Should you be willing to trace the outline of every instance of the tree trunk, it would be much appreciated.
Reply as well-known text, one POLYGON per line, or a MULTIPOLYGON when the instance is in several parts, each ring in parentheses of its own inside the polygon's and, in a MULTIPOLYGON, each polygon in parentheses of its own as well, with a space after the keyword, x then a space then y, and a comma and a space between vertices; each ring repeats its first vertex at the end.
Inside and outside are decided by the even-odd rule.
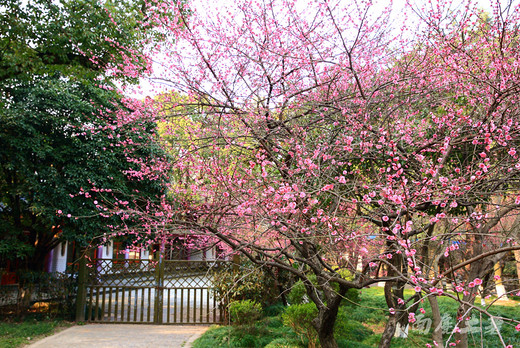
MULTIPOLYGON (((381 342, 380 340, 379 348, 386 348, 390 347, 391 341, 395 334, 397 326, 398 320, 397 314, 390 313, 389 318, 385 326, 385 329, 382 335, 381 342)), ((392 286, 395 282, 386 282, 384 289, 385 299, 387 304, 389 308, 395 308, 396 304, 393 299, 392 286)))
POLYGON ((27 312, 31 305, 35 291, 38 291, 41 285, 41 274, 45 272, 45 260, 46 254, 52 250, 41 243, 43 245, 37 245, 33 254, 29 258, 25 260, 25 267, 20 270, 18 306, 18 314, 23 315, 27 312))
MULTIPOLYGON (((313 322, 313 324, 318 334, 319 343, 322 348, 337 348, 338 346, 334 336, 334 326, 337 319, 337 316, 340 304, 348 289, 339 283, 339 291, 335 291, 330 287, 325 278, 321 279, 319 276, 317 281, 323 281, 323 285, 321 288, 323 291, 326 305, 321 304, 321 305, 314 301, 319 311, 318 316, 313 322)), ((309 296, 313 294, 308 291, 309 296)))
POLYGON ((431 307, 433 319, 433 330, 432 337, 433 341, 437 343, 439 347, 444 347, 442 332, 442 320, 438 303, 436 296, 428 296, 429 302, 431 307))
MULTIPOLYGON (((465 305, 460 305, 458 310, 457 313, 457 318, 463 317, 461 318, 464 320, 459 321, 457 325, 460 330, 460 332, 455 333, 454 336, 455 341, 456 345, 457 348, 468 348, 468 336, 466 322, 466 318, 468 317, 469 313, 464 316, 464 314, 468 312, 469 307, 465 305)), ((473 301, 471 301, 471 304, 473 304, 473 301)))
POLYGON ((517 277, 520 286, 520 250, 515 250, 514 253, 516 263, 517 277))
POLYGON ((390 315, 388 320, 385 326, 385 329, 382 335, 382 336, 381 340, 379 344, 379 348, 389 348, 390 346, 396 330, 397 320, 397 316, 395 315, 390 315))
POLYGON ((34 288, 33 289, 33 285, 20 285, 19 288, 19 296, 18 300, 17 311, 19 316, 24 317, 26 313, 27 313, 30 306, 34 288))
MULTIPOLYGON (((468 348, 468 335, 466 322, 471 313, 471 305, 473 305, 478 287, 474 287, 470 289, 468 294, 463 296, 463 302, 469 303, 469 306, 463 303, 459 303, 456 318, 456 325, 460 330, 453 335, 457 348, 468 348)), ((470 234, 466 236, 469 247, 467 257, 470 258, 478 255, 483 252, 483 237, 480 230, 475 229, 469 224, 469 230, 476 234, 470 234)), ((468 282, 472 281, 476 278, 485 275, 485 271, 488 264, 484 259, 483 261, 470 264, 467 279, 468 282)))
POLYGON ((320 344, 321 348, 337 348, 338 346, 334 336, 334 327, 337 317, 340 302, 342 296, 337 296, 341 298, 337 301, 330 301, 331 303, 325 307, 319 310, 319 316, 315 322, 315 326, 317 331, 320 344))
MULTIPOLYGON (((456 348, 468 348, 468 331, 467 322, 466 318, 470 317, 471 312, 471 308, 475 300, 475 294, 477 291, 477 287, 470 290, 468 295, 463 296, 463 301, 469 305, 460 303, 457 313, 457 325, 460 331, 454 334, 456 348), (459 323, 459 318, 461 319, 459 323)), ((470 279, 474 279, 476 274, 480 272, 477 270, 473 270, 470 273, 470 279)), ((473 268, 483 268, 482 263, 477 266, 472 265, 473 268)))
POLYGON ((334 325, 325 324, 322 331, 321 329, 318 333, 321 348, 338 348, 338 346, 333 333, 333 327, 334 325))

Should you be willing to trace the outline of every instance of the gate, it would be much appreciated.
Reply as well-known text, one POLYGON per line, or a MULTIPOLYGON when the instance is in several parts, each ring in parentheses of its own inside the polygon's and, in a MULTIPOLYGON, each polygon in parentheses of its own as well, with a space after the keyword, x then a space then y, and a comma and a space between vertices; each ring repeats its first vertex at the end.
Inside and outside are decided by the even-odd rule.
POLYGON ((119 323, 180 324, 208 324, 221 323, 224 319, 223 308, 217 300, 211 286, 212 273, 225 266, 226 261, 130 260, 96 259, 87 261, 82 258, 78 280, 78 302, 76 316, 76 320, 84 320, 92 322, 119 323))

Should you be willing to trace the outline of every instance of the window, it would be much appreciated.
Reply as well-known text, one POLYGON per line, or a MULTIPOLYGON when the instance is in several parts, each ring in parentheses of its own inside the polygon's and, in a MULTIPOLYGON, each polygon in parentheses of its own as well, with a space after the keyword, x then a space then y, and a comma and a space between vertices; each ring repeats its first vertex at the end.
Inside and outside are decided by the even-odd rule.
POLYGON ((128 259, 135 260, 141 259, 140 258, 140 249, 130 249, 128 255, 129 253, 128 259))

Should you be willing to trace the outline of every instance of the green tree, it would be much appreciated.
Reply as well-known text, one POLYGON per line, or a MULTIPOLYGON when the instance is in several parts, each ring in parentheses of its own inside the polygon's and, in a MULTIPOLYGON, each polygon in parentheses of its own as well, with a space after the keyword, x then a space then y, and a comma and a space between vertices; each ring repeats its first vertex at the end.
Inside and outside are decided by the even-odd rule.
POLYGON ((136 210, 149 209, 164 193, 165 176, 159 173, 164 154, 156 142, 156 126, 146 102, 128 101, 116 89, 116 84, 136 82, 140 76, 148 71, 150 65, 147 50, 164 38, 158 27, 174 18, 175 9, 139 0, 119 1, 76 0, 47 1, 43 0, 19 1, 0 0, 0 259, 22 259, 26 270, 42 270, 44 256, 62 240, 75 241, 82 245, 122 225, 128 228, 137 223, 127 214, 118 214, 119 206, 136 210))
POLYGON ((59 71, 73 79, 116 78, 135 82, 141 73, 145 72, 149 66, 149 61, 144 49, 152 47, 165 37, 157 30, 163 21, 171 22, 175 12, 165 7, 155 6, 144 0, 110 1, 84 0, 62 0, 58 1, 36 0, 25 2, 18 0, 0 0, 0 83, 13 78, 30 78, 34 75, 44 75, 59 71))
MULTIPOLYGON (((47 77, 30 82, 26 82, 10 89, 9 106, 0 112, 0 192, 2 192, 0 218, 0 254, 4 259, 16 257, 24 259, 29 270, 41 269, 45 255, 63 239, 76 241, 83 245, 121 223, 121 216, 102 213, 107 207, 120 205, 135 209, 144 206, 146 199, 158 199, 162 196, 164 180, 154 174, 151 168, 145 176, 142 166, 146 161, 160 161, 163 154, 155 143, 155 123, 139 120, 120 125, 115 113, 126 107, 120 103, 117 93, 84 83, 72 83, 56 77, 47 77), (128 175, 132 173, 141 173, 139 178, 128 175)), ((131 224, 129 216, 126 224, 131 224)))

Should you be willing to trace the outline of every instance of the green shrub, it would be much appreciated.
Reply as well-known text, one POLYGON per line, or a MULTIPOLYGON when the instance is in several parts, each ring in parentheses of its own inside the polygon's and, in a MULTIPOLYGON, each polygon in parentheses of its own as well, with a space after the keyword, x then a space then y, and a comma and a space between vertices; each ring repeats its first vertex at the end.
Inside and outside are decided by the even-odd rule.
POLYGON ((517 273, 516 265, 516 261, 509 261, 505 263, 505 264, 502 272, 503 276, 516 277, 517 273))
POLYGON ((259 348, 268 346, 274 341, 274 347, 303 348, 298 338, 290 328, 284 327, 280 324, 273 327, 268 324, 275 320, 282 320, 277 318, 268 318, 259 321, 253 326, 238 326, 234 327, 226 326, 212 326, 192 344, 192 348, 206 348, 210 347, 215 348, 241 348, 250 347, 259 348), (275 345, 280 343, 280 346, 275 345))
POLYGON ((287 297, 288 302, 292 305, 302 304, 302 303, 306 302, 305 300, 306 294, 306 290, 304 284, 301 280, 300 280, 293 284, 293 285, 287 297))
POLYGON ((216 347, 224 345, 228 346, 231 334, 231 328, 227 326, 221 326, 213 325, 197 339, 193 342, 192 347, 197 348, 216 347))
POLYGON ((234 301, 229 304, 229 312, 231 323, 235 325, 249 325, 253 323, 257 320, 261 318, 262 309, 261 305, 256 302, 249 300, 245 300, 241 301, 234 301))
POLYGON ((352 288, 346 291, 345 298, 341 304, 347 306, 354 306, 360 303, 360 291, 357 289, 352 288))
POLYGON ((284 325, 292 328, 296 334, 298 334, 302 339, 308 341, 308 347, 317 347, 318 337, 316 330, 312 324, 312 320, 318 316, 318 311, 314 303, 306 303, 304 304, 296 304, 288 307, 282 315, 284 325))
POLYGON ((264 347, 267 348, 300 348, 302 347, 301 343, 293 339, 281 338, 277 338, 269 343, 269 344, 264 347))
POLYGON ((273 302, 278 296, 272 279, 267 272, 250 262, 244 262, 238 267, 235 265, 230 265, 223 269, 221 269, 213 274, 213 288, 216 298, 226 307, 230 302, 249 299, 265 305, 273 302))
MULTIPOLYGON (((293 284, 287 296, 288 302, 292 305, 296 304, 300 304, 308 302, 306 290, 303 281, 299 280, 293 284)), ((350 306, 358 304, 360 300, 360 290, 352 288, 348 289, 345 295, 345 299, 342 301, 342 305, 350 306)), ((340 275, 347 280, 351 280, 352 276, 350 274, 347 270, 341 270, 340 275)), ((336 291, 340 290, 339 289, 339 285, 335 283, 333 286, 336 291)), ((311 276, 311 281, 316 282, 312 279, 316 277, 314 277, 311 276)))
POLYGON ((269 328, 279 328, 283 327, 283 322, 280 315, 276 317, 268 317, 264 319, 263 318, 263 323, 269 328))
POLYGON ((246 331, 242 328, 238 329, 233 329, 232 334, 229 341, 229 347, 244 348, 248 347, 255 348, 259 348, 263 347, 269 343, 271 339, 265 335, 268 333, 262 329, 258 330, 253 327, 247 327, 246 331))
POLYGON ((285 310, 286 306, 279 302, 272 305, 265 307, 263 313, 264 311, 264 316, 268 317, 272 317, 279 316, 285 310))

